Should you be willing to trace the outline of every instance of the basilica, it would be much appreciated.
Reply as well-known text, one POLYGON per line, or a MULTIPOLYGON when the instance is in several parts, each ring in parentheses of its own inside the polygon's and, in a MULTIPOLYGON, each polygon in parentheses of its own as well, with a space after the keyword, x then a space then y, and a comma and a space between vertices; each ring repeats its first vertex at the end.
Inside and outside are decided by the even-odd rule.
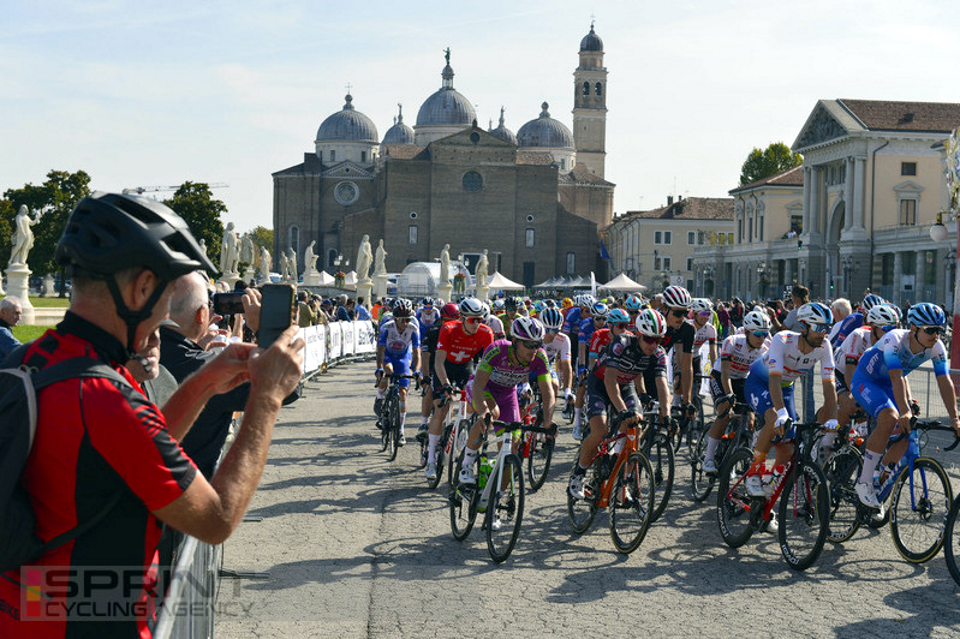
POLYGON ((598 233, 612 222, 614 184, 604 179, 607 78, 602 41, 592 26, 579 46, 579 63, 573 74, 573 131, 550 114, 550 105, 542 102, 539 115, 513 132, 506 127, 502 108, 498 127, 480 128, 472 103, 454 87, 454 73, 448 48, 439 89, 423 101, 412 128, 404 120, 402 110, 381 139, 375 123, 360 111, 348 93, 342 108, 321 122, 312 151, 304 154, 302 163, 273 173, 274 254, 293 248, 302 267, 304 250, 314 242, 318 270, 335 271, 338 257, 351 258, 365 233, 375 242, 383 237, 388 272, 400 272, 409 263, 434 261, 447 243, 452 256, 462 255, 471 266, 487 248, 493 269, 528 287, 558 275, 585 275, 598 270, 598 233))

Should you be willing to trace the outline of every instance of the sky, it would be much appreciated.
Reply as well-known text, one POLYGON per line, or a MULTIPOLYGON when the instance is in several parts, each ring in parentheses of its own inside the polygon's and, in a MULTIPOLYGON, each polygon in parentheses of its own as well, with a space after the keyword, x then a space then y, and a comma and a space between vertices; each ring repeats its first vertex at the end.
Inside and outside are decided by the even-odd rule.
POLYGON ((355 108, 373 120, 382 139, 402 102, 406 123, 412 126, 421 103, 440 87, 444 48, 451 48, 455 88, 473 103, 483 127, 505 107, 506 126, 514 131, 539 115, 541 102, 549 102, 551 116, 572 127, 573 77, 580 42, 593 21, 604 46, 608 77, 606 178, 615 183, 615 213, 664 206, 668 195, 722 197, 737 185, 741 165, 751 150, 780 140, 791 146, 819 99, 845 98, 939 102, 960 102, 956 52, 960 5, 944 0, 887 1, 816 0, 793 2, 738 0, 488 2, 338 2, 294 0, 191 1, 61 0, 4 1, 0 10, 0 191, 43 182, 49 170, 87 171, 93 190, 115 191, 138 186, 177 186, 186 181, 227 184, 213 192, 229 208, 225 218, 243 231, 272 224, 272 173, 297 164, 311 151, 319 123, 342 107, 349 84, 355 108))

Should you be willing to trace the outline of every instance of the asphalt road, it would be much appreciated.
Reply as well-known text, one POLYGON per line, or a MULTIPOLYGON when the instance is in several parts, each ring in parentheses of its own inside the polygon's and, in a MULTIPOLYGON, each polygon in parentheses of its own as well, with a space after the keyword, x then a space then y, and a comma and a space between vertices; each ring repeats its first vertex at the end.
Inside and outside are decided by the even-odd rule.
MULTIPOLYGON (((614 551, 603 511, 586 535, 573 535, 566 516, 565 487, 575 450, 568 426, 562 431, 549 481, 539 492, 528 495, 520 540, 511 557, 501 566, 491 562, 479 524, 463 544, 451 536, 444 480, 436 491, 428 490, 417 464, 418 448, 410 443, 391 464, 380 451, 372 414, 372 363, 344 364, 307 384, 305 398, 282 411, 266 470, 248 514, 263 517, 260 523, 244 523, 224 545, 225 568, 271 573, 267 580, 223 580, 217 605, 217 635, 224 637, 430 637, 525 636, 592 637, 618 636, 685 637, 960 637, 960 589, 948 574, 942 553, 924 566, 903 562, 893 546, 888 529, 859 532, 843 546, 827 546, 816 564, 805 572, 795 573, 784 564, 774 534, 759 533, 739 550, 729 550, 720 537, 714 513, 715 498, 698 505, 689 496, 689 470, 682 468, 666 514, 652 525, 641 547, 628 557, 614 551)), ((419 421, 411 414, 411 434, 419 421)))

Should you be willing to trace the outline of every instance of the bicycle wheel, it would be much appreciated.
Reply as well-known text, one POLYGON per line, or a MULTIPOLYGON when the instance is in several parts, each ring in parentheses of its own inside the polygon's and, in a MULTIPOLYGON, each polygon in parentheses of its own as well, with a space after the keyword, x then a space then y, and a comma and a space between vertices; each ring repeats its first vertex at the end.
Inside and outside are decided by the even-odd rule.
POLYGON ((720 468, 717 485, 718 496, 717 505, 717 519, 722 539, 732 548, 738 548, 747 542, 754 532, 753 513, 755 501, 748 495, 744 479, 752 463, 754 455, 750 449, 739 448, 726 459, 720 468))
POLYGON ((655 503, 651 521, 656 521, 664 512, 672 492, 675 472, 675 451, 668 440, 656 440, 645 454, 650 465, 656 492, 654 496, 655 503))
POLYGON ((779 502, 779 523, 778 536, 782 554, 788 565, 795 570, 804 570, 813 564, 821 553, 828 533, 829 521, 829 494, 827 481, 820 466, 814 462, 804 459, 799 461, 797 466, 786 480, 779 502))
POLYGON ((447 456, 448 476, 447 480, 449 485, 453 486, 455 482, 455 472, 457 472, 459 459, 462 457, 464 444, 469 430, 469 426, 465 420, 461 420, 453 427, 449 437, 448 444, 450 449, 447 456))
POLYGON ((543 433, 530 433, 524 444, 524 448, 527 459, 527 467, 529 483, 529 490, 532 492, 540 489, 544 484, 551 464, 554 445, 554 440, 543 433))
MULTIPOLYGON (((572 496, 566 489, 568 518, 575 534, 582 534, 589 529, 595 517, 597 510, 597 501, 602 488, 597 472, 596 463, 587 468, 584 484, 585 499, 578 499, 572 496)), ((574 464, 576 464, 579 457, 575 457, 574 464)))
POLYGON ((841 543, 851 538, 860 526, 859 499, 855 491, 855 485, 860 475, 862 464, 862 456, 856 448, 845 445, 825 459, 823 469, 828 483, 829 497, 829 516, 828 539, 834 543, 841 543))
MULTIPOLYGON (((436 478, 427 480, 428 488, 435 489, 440 483, 443 475, 444 467, 446 460, 446 447, 450 434, 449 430, 445 428, 437 445, 435 462, 436 466, 436 478)), ((429 444, 427 439, 422 445, 427 447, 423 449, 428 451, 429 444)))
MULTIPOLYGON (((455 474, 451 473, 453 488, 449 498, 451 528, 454 538, 460 541, 464 540, 472 530, 476 519, 479 493, 475 485, 461 485, 457 479, 463 459, 463 454, 461 450, 455 469, 455 474)), ((475 471, 479 471, 479 457, 477 459, 475 471)))
POLYGON ((501 563, 509 557, 519 536, 524 507, 524 489, 522 463, 517 455, 511 454, 506 456, 503 465, 488 481, 501 482, 493 487, 485 518, 486 537, 489 554, 496 563, 501 563))
POLYGON ((612 479, 613 485, 608 509, 611 538, 617 551, 627 554, 633 552, 642 542, 649 526, 653 519, 652 515, 654 504, 654 482, 651 467, 646 457, 641 452, 633 452, 612 479))
POLYGON ((909 466, 902 472, 894 488, 890 508, 890 526, 894 543, 903 558, 912 563, 924 563, 935 556, 943 544, 946 522, 952 503, 952 490, 949 478, 940 464, 931 458, 919 458, 914 461, 912 475, 909 466))
POLYGON ((381 407, 381 411, 378 417, 378 422, 380 427, 381 441, 381 452, 386 451, 390 440, 389 415, 387 411, 384 411, 381 407))
MULTIPOLYGON (((713 477, 708 477, 703 470, 703 460, 706 452, 708 435, 709 430, 704 430, 698 439, 697 444, 691 459, 691 495, 696 502, 702 502, 707 499, 712 490, 715 480, 713 477)), ((723 455, 721 448, 726 445, 726 441, 721 439, 721 446, 718 446, 716 453, 716 459, 722 459, 723 455)))
POLYGON ((957 528, 960 515, 960 496, 954 502, 947 520, 945 535, 944 548, 945 556, 948 569, 955 582, 960 586, 960 567, 957 566, 960 561, 960 532, 957 528))
MULTIPOLYGON (((696 410, 694 419, 688 426, 686 438, 686 442, 687 452, 689 459, 693 460, 700 437, 704 431, 705 423, 704 409, 702 400, 699 396, 694 399, 696 410)), ((699 381, 695 387, 699 389, 699 381)))
POLYGON ((387 409, 389 428, 387 452, 389 461, 395 461, 399 447, 400 412, 399 399, 397 396, 390 396, 387 400, 387 409))

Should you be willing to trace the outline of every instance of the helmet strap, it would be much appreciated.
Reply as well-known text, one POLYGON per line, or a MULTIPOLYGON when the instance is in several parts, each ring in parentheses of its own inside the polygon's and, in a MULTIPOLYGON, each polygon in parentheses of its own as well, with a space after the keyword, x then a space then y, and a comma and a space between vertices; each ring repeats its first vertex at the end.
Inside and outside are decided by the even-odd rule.
POLYGON ((136 331, 139 324, 151 316, 154 307, 163 293, 168 283, 165 279, 160 281, 142 308, 135 311, 128 308, 124 301, 115 277, 106 278, 107 286, 115 303, 117 314, 125 323, 127 327, 127 334, 126 353, 129 359, 136 359, 146 368, 150 368, 145 359, 137 354, 134 347, 136 331))

